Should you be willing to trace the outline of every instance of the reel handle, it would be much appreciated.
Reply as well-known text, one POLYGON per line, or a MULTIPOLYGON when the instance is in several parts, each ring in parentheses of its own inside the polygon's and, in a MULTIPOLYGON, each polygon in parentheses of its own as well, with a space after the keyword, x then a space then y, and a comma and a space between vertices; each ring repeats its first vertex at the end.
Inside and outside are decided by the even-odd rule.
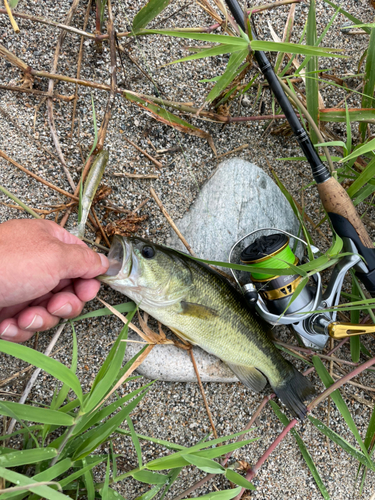
POLYGON ((348 337, 366 334, 375 333, 375 325, 368 325, 354 324, 342 322, 333 322, 328 325, 328 332, 331 337, 337 340, 342 339, 348 337))

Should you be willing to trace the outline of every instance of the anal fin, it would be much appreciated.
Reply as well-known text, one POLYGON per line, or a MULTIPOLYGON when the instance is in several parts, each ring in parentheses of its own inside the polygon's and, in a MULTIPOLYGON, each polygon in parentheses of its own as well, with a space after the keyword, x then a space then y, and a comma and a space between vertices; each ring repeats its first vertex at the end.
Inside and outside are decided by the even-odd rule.
POLYGON ((262 373, 252 366, 248 366, 231 364, 227 363, 228 367, 232 370, 242 383, 256 392, 259 392, 263 390, 267 383, 267 380, 262 373))

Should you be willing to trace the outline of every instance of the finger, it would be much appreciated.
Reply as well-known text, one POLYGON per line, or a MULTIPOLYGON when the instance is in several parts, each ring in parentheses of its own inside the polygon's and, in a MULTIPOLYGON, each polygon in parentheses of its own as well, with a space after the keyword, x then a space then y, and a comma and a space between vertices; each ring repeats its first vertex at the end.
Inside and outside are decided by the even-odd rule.
MULTIPOLYGON (((3 307, 0 312, 0 322, 7 318, 11 318, 13 317, 30 304, 31 301, 27 301, 20 304, 15 305, 6 307, 3 307)), ((1 329, 0 331, 0 336, 1 334, 1 329)))
POLYGON ((34 333, 37 331, 44 331, 52 328, 57 325, 60 320, 60 317, 55 316, 49 313, 45 307, 35 306, 24 309, 19 315, 17 319, 17 325, 19 329, 34 333))
POLYGON ((72 280, 70 279, 64 279, 59 282, 59 284, 51 291, 54 293, 56 293, 60 291, 68 286, 72 284, 72 280))
POLYGON ((100 282, 95 279, 78 279, 74 281, 74 290, 79 299, 84 302, 87 302, 95 298, 100 288, 100 282))
POLYGON ((104 255, 95 252, 85 245, 67 244, 61 244, 62 258, 58 260, 59 270, 59 275, 60 279, 81 278, 87 279, 95 277, 106 272, 109 266, 108 258, 104 255))
POLYGON ((84 303, 79 299, 75 293, 68 291, 63 291, 53 295, 53 296, 48 303, 47 310, 51 315, 66 319, 73 318, 79 315, 84 307, 84 303))
POLYGON ((23 330, 19 328, 15 319, 7 319, 0 323, 0 339, 15 342, 24 342, 30 339, 34 334, 34 332, 28 331, 23 330))

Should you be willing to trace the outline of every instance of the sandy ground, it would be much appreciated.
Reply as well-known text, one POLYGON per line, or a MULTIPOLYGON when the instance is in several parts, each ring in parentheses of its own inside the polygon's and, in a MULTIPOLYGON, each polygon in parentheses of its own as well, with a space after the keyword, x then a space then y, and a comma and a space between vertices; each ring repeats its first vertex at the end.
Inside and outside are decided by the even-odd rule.
MULTIPOLYGON (((171 216, 178 221, 194 200, 201 186, 220 162, 204 139, 182 134, 152 119, 146 112, 117 96, 105 145, 111 154, 102 184, 112 187, 109 202, 128 210, 133 210, 149 197, 150 186, 154 187, 171 216), (163 167, 159 172, 150 161, 123 140, 126 136, 154 156, 156 151, 179 145, 182 150, 158 155, 163 167), (158 180, 139 180, 114 176, 115 173, 160 174, 158 180)), ((40 97, 0 90, 0 148, 19 163, 67 191, 70 187, 55 152, 48 125, 45 100, 40 97), (12 124, 4 112, 14 120, 12 124)), ((282 162, 278 158, 302 155, 294 138, 265 134, 265 122, 224 126, 189 118, 191 122, 213 135, 218 156, 246 143, 250 146, 237 155, 249 159, 269 172, 266 157, 286 186, 315 221, 321 217, 317 190, 313 187, 302 190, 311 180, 308 165, 300 161, 282 162)), ((199 81, 222 73, 228 60, 226 56, 169 66, 164 64, 187 54, 186 46, 202 44, 155 36, 132 41, 126 48, 156 84, 163 98, 202 105, 211 85, 199 81)), ((191 446, 211 430, 197 384, 156 382, 132 415, 137 432, 191 446)), ((258 490, 248 494, 253 499, 317 499, 321 496, 293 438, 289 435, 260 470, 254 482, 258 490)), ((89 152, 94 137, 91 104, 92 95, 99 125, 107 102, 106 92, 80 87, 74 133, 70 135, 73 104, 58 99, 54 100, 54 117, 62 150, 74 182, 78 181, 83 159, 89 152)), ((358 464, 332 442, 329 449, 325 438, 307 422, 298 427, 331 497, 337 499, 352 498, 358 464)), ((242 430, 269 389, 257 395, 238 384, 204 384, 207 396, 219 436, 242 430)), ((35 69, 50 71, 59 29, 19 19, 20 35, 14 35, 6 16, 0 14, 0 42, 35 69)), ((78 372, 84 390, 88 389, 121 326, 119 320, 112 318, 82 321, 76 326, 79 337, 79 357, 78 372)), ((47 208, 65 201, 64 197, 35 181, 4 160, 0 158, 0 183, 32 208, 47 208)), ((350 58, 344 61, 324 59, 320 64, 336 76, 355 72, 368 40, 367 36, 350 36, 342 33, 339 28, 347 19, 338 15, 324 45, 343 49, 350 58)), ((254 464, 283 428, 270 408, 266 408, 259 419, 253 435, 261 438, 235 454, 236 458, 254 464)), ((85 40, 81 77, 93 81, 109 83, 109 48, 105 42, 101 53, 90 40, 85 40)), ((190 27, 211 25, 212 21, 196 4, 175 0, 159 18, 165 18, 182 7, 189 5, 159 27, 190 27)), ((372 393, 348 385, 342 393, 360 431, 364 437, 374 403, 372 393)), ((163 243, 170 232, 170 227, 151 198, 138 213, 149 217, 141 225, 137 234, 163 243)), ((155 92, 154 84, 144 77, 127 57, 123 56, 122 66, 118 63, 118 83, 120 87, 148 94, 155 92)), ((19 4, 19 11, 62 22, 72 2, 60 0, 38 2, 25 0, 19 4)), ((75 78, 80 38, 68 33, 59 60, 58 72, 75 78)), ((256 16, 259 37, 271 40, 267 22, 271 22, 278 35, 282 37, 288 6, 256 16)), ((118 32, 125 31, 143 2, 126 0, 114 3, 115 27, 118 32)), ((120 473, 136 466, 136 455, 129 439, 121 436, 113 440, 116 451, 124 453, 124 458, 118 466, 120 473)), ((30 396, 30 400, 48 404, 54 389, 53 379, 46 375, 40 375, 30 396)), ((373 22, 373 11, 366 0, 343 2, 341 6, 366 22, 373 22)), ((57 345, 55 358, 67 364, 71 361, 71 331, 66 327, 57 345)), ((199 471, 186 468, 168 496, 173 498, 202 476, 199 471)), ((0 398, 18 400, 28 376, 17 378, 0 388, 0 398)), ((260 103, 254 104, 257 88, 249 90, 250 107, 244 107, 237 98, 231 105, 232 116, 258 114, 260 103)), ((0 60, 1 85, 20 85, 20 71, 4 60, 0 60)), ((328 425, 354 445, 354 439, 333 404, 328 425)), ((149 489, 147 485, 128 480, 115 487, 130 500, 149 489)), ((1 356, 1 379, 5 379, 24 367, 23 363, 7 356, 1 356)), ((326 87, 322 91, 326 107, 335 107, 345 96, 338 88, 326 87)), ((308 12, 307 4, 298 4, 296 10, 294 41, 298 40, 308 12)), ((335 11, 329 5, 318 2, 318 32, 322 31, 335 11)), ((195 492, 194 497, 229 486, 225 480, 217 478, 195 492)), ((0 204, 0 221, 18 217, 29 217, 22 212, 0 204)), ((141 448, 147 462, 165 452, 160 447, 145 443, 141 448)), ((100 297, 114 304, 125 301, 121 296, 102 286, 100 297)), ((82 28, 87 2, 80 2, 73 25, 82 28)), ((43 352, 51 339, 52 331, 40 335, 36 348, 43 352)), ((59 94, 74 95, 74 85, 58 83, 54 88, 59 94)), ((370 498, 375 486, 373 474, 369 474, 362 498, 370 498)), ((272 110, 268 88, 263 97, 262 114, 270 114, 272 110)), ((312 413, 318 418, 327 421, 327 406, 326 402, 312 413)), ((34 89, 47 91, 47 79, 35 79, 34 89)), ((315 244, 326 249, 326 242, 315 233, 315 244)), ((347 99, 350 105, 359 105, 358 95, 354 94, 347 99)), ((105 212, 103 203, 95 208, 103 221, 105 212)), ((363 376, 357 381, 373 386, 372 378, 363 376)), ((94 15, 91 14, 87 31, 94 32, 94 15)), ((343 127, 335 123, 330 129, 341 135, 343 127)), ((141 384, 144 380, 127 384, 121 392, 141 384)), ((286 341, 293 341, 284 330, 276 330, 286 341)), ((77 217, 75 213, 69 219, 68 228, 74 227, 77 217)), ((97 300, 87 305, 87 310, 101 307, 97 300)), ((355 88, 360 80, 348 79, 348 86, 355 88)), ((98 480, 103 479, 103 470, 98 468, 96 474, 98 480)), ((345 347, 339 354, 344 358, 350 355, 345 347)), ((312 379, 318 389, 322 385, 313 374, 312 379)), ((105 222, 118 220, 111 212, 105 222)), ((10 203, 4 195, 0 195, 1 203, 10 203)), ((357 135, 357 126, 352 126, 353 136, 357 135)), ((89 229, 86 236, 96 238, 89 229)), ((367 340, 367 348, 372 349, 371 340, 367 340)), ((323 226, 323 231, 329 236, 329 229, 323 226)), ((368 207, 358 206, 361 213, 368 207)))

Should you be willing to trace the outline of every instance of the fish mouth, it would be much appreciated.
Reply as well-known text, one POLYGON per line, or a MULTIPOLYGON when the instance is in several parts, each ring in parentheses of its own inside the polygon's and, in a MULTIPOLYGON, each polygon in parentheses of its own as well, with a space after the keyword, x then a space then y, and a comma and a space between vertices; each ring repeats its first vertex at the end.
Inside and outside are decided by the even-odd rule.
POLYGON ((121 272, 121 278, 126 278, 130 275, 132 268, 132 244, 122 237, 116 235, 114 237, 109 251, 108 258, 110 264, 108 269, 105 274, 102 275, 98 278, 102 281, 107 281, 109 277, 109 279, 118 277, 121 272))

